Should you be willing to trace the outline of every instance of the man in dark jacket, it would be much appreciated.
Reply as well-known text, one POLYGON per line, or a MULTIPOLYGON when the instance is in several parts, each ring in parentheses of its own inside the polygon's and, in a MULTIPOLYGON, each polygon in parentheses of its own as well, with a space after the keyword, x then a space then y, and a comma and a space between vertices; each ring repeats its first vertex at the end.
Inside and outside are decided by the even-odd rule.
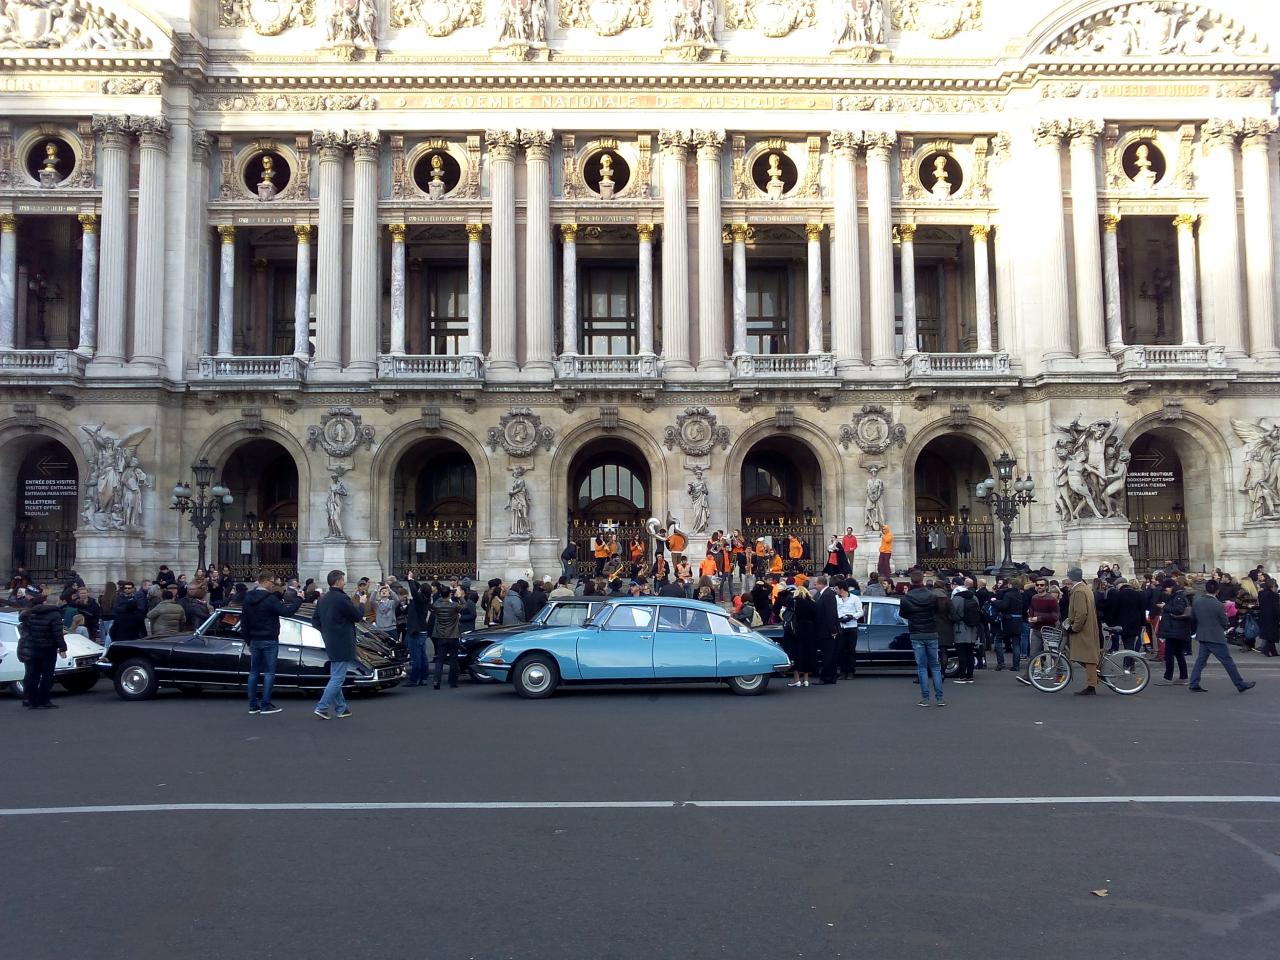
POLYGON ((264 571, 258 575, 256 586, 246 594, 242 607, 240 625, 242 635, 249 647, 251 656, 248 683, 249 714, 274 714, 282 711, 271 700, 279 646, 280 617, 294 614, 301 606, 302 598, 292 591, 285 599, 281 600, 279 580, 264 571), (258 694, 258 684, 261 677, 261 699, 258 694))
POLYGON ((1006 649, 1012 656, 1012 671, 1018 672, 1021 662, 1021 635, 1024 618, 1024 596, 1021 586, 1015 582, 1011 582, 998 592, 994 604, 998 619, 996 634, 993 638, 997 659, 997 672, 1005 668, 1005 656, 1006 649))
POLYGON ((148 610, 146 594, 136 593, 134 582, 125 580, 121 585, 113 606, 111 637, 112 641, 132 641, 140 638, 146 634, 146 614, 148 610))
POLYGON ((19 631, 30 650, 30 656, 25 665, 23 706, 29 709, 57 709, 57 705, 52 704, 50 696, 59 651, 66 653, 67 647, 64 635, 62 610, 56 605, 47 603, 42 595, 36 604, 23 610, 19 617, 19 631))
POLYGON ((822 684, 835 685, 839 677, 839 660, 838 656, 840 627, 837 606, 837 595, 835 589, 829 586, 827 576, 814 577, 811 583, 813 596, 816 604, 815 628, 821 662, 820 677, 822 684))
POLYGON ((329 720, 331 706, 335 711, 338 718, 352 716, 341 688, 348 669, 354 667, 356 659, 356 624, 363 619, 362 611, 345 592, 345 572, 333 569, 327 576, 328 591, 317 604, 311 623, 321 632, 329 661, 330 679, 314 711, 319 718, 329 720))
POLYGON ((430 628, 431 610, 431 594, 429 589, 416 581, 412 570, 407 570, 405 577, 412 598, 406 608, 405 630, 410 660, 410 672, 406 686, 426 686, 431 678, 430 660, 426 648, 430 628))
POLYGON ((938 649, 937 616, 939 609, 939 599, 932 590, 925 586, 923 572, 916 570, 911 573, 911 589, 901 598, 899 610, 900 614, 906 621, 916 663, 920 690, 919 706, 929 706, 929 684, 932 679, 935 700, 938 706, 945 706, 943 695, 943 679, 938 649))
POLYGON ((1205 594, 1195 598, 1192 604, 1199 650, 1190 678, 1189 691, 1204 692, 1205 688, 1200 685, 1201 674, 1211 654, 1221 662, 1238 691, 1242 693, 1254 687, 1257 683, 1243 679, 1230 653, 1225 634, 1229 622, 1222 602, 1218 598, 1221 586, 1217 581, 1211 580, 1204 584, 1205 594))
POLYGON ((433 688, 439 690, 445 662, 449 662, 449 686, 455 689, 458 685, 460 618, 465 605, 465 594, 459 586, 452 592, 442 587, 437 594, 431 608, 433 619, 432 638, 435 649, 435 677, 433 688))
POLYGON ((1170 578, 1164 589, 1165 599, 1159 622, 1159 638, 1165 643, 1165 667, 1163 679, 1156 681, 1158 685, 1171 685, 1187 683, 1186 654, 1190 651, 1191 637, 1195 630, 1194 615, 1191 600, 1185 587, 1170 578), (1179 675, 1176 681, 1173 676, 1175 662, 1179 675))

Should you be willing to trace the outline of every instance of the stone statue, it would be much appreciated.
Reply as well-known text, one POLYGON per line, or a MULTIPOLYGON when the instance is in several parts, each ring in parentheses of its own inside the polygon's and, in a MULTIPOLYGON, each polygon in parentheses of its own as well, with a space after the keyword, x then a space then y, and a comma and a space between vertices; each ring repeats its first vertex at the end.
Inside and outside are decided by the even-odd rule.
POLYGON ((702 467, 693 467, 694 478, 687 486, 694 512, 690 532, 695 535, 703 533, 708 529, 710 521, 709 512, 709 487, 705 480, 702 467))
POLYGON ((89 472, 86 480, 82 518, 85 524, 99 530, 118 529, 140 525, 142 521, 141 489, 150 482, 136 455, 137 448, 150 432, 150 427, 130 432, 120 439, 104 432, 105 425, 94 426, 82 425, 92 444, 93 451, 89 459, 89 472))
POLYGON ((439 153, 433 153, 430 158, 429 165, 428 195, 432 199, 441 199, 446 191, 446 185, 444 180, 445 170, 443 159, 439 153))
POLYGON ((715 0, 672 0, 670 8, 670 18, 668 24, 667 43, 706 46, 715 46, 714 32, 716 11, 715 0))
POLYGON ((864 524, 867 529, 878 531, 884 528, 884 519, 882 501, 885 488, 884 481, 879 478, 878 474, 882 467, 879 463, 872 463, 867 465, 867 470, 870 475, 866 483, 866 493, 864 517, 864 524))
POLYGON ((331 46, 364 49, 373 49, 376 45, 377 15, 377 0, 325 0, 327 8, 324 16, 325 38, 327 44, 331 46))
POLYGON ((615 184, 613 177, 613 160, 611 154, 606 152, 601 155, 600 168, 599 191, 602 199, 613 199, 615 184))
POLYGON ((1059 464, 1055 480, 1055 508, 1063 520, 1075 520, 1089 516, 1107 518, 1123 515, 1124 486, 1130 455, 1122 450, 1118 436, 1119 415, 1109 419, 1100 419, 1083 426, 1078 416, 1069 426, 1055 426, 1056 430, 1066 435, 1054 445, 1059 464))
POLYGON ((510 539, 527 539, 531 536, 530 515, 530 499, 527 484, 524 478, 530 468, 518 465, 510 469, 512 480, 508 493, 508 505, 504 508, 511 513, 510 524, 510 539))
POLYGON ((343 500, 347 497, 349 492, 343 483, 341 477, 347 470, 341 467, 336 467, 332 472, 326 500, 326 512, 328 528, 327 540, 346 540, 342 524, 342 518, 343 500))
POLYGON ((950 198, 953 188, 946 169, 946 158, 940 155, 934 158, 933 167, 934 184, 931 188, 932 197, 938 200, 946 200, 950 198))
POLYGON ((775 153, 769 155, 767 172, 768 178, 766 192, 770 199, 781 199, 785 186, 780 165, 780 156, 775 153))
POLYGON ((63 49, 80 51, 103 50, 109 51, 147 49, 152 42, 114 14, 78 0, 0 0, 0 49, 63 49))
POLYGON ((838 7, 836 25, 836 47, 882 45, 884 37, 884 7, 883 0, 841 0, 838 7))
POLYGON ((1156 183, 1156 175, 1153 169, 1153 165, 1149 157, 1150 147, 1144 143, 1139 143, 1136 149, 1134 162, 1137 170, 1132 179, 1135 184, 1144 189, 1151 189, 1156 183))
POLYGON ((1251 56, 1263 52, 1265 47, 1257 37, 1212 11, 1196 5, 1148 0, 1121 6, 1103 15, 1093 16, 1062 34, 1046 51, 1051 54, 1078 53, 1100 53, 1113 56, 1206 56, 1220 54, 1251 56))
POLYGON ((1238 489, 1249 498, 1248 519, 1253 521, 1266 520, 1280 520, 1280 426, 1269 420, 1260 420, 1256 424, 1232 418, 1232 427, 1237 437, 1246 444, 1243 485, 1238 489))
POLYGON ((497 11, 499 44, 528 45, 532 44, 545 45, 546 39, 546 0, 499 0, 497 11))
POLYGON ((257 189, 259 200, 268 201, 274 199, 277 194, 277 189, 274 182, 277 172, 274 167, 274 158, 269 154, 262 157, 262 174, 257 189))
POLYGON ((42 187, 55 187, 63 178, 58 169, 59 157, 57 142, 52 140, 45 143, 45 158, 38 175, 42 187))

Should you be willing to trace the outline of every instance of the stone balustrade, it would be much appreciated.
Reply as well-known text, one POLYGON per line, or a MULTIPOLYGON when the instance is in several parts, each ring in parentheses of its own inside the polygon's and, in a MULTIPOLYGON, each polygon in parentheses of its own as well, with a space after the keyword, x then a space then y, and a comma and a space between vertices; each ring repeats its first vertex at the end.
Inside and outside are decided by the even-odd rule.
POLYGON ((253 382, 282 381, 301 382, 305 377, 306 361, 293 355, 281 356, 206 356, 199 359, 198 378, 204 381, 248 381, 253 382))
POLYGON ((403 380, 481 380, 483 376, 481 359, 474 355, 395 355, 383 354, 378 357, 378 379, 403 380))
POLYGON ((915 353, 908 360, 910 377, 1010 376, 1011 372, 1009 353, 1004 352, 986 353, 915 353))
POLYGON ((11 349, 0 351, 0 376, 6 377, 47 376, 80 378, 84 374, 86 358, 74 350, 58 349, 11 349))
POLYGON ((659 374, 658 357, 651 355, 615 355, 597 356, 566 354, 559 358, 558 375, 560 379, 656 379, 659 374))
POLYGON ((1121 371, 1173 369, 1186 370, 1224 369, 1226 365, 1225 347, 1221 345, 1135 345, 1124 348, 1118 355, 1121 371))
POLYGON ((778 379, 788 380, 810 378, 834 378, 836 373, 834 355, 829 353, 783 354, 763 355, 739 354, 733 357, 734 376, 739 378, 778 379))

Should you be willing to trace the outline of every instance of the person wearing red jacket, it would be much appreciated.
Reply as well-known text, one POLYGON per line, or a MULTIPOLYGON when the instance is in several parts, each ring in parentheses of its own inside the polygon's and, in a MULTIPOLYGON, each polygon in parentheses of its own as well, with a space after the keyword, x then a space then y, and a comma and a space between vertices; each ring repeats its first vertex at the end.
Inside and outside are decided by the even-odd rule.
POLYGON ((1031 662, 1043 650, 1042 627, 1057 627, 1061 612, 1059 597, 1051 595, 1048 590, 1048 579, 1038 576, 1034 584, 1034 592, 1028 606, 1028 622, 1031 626, 1030 643, 1030 655, 1027 661, 1027 672, 1019 673, 1016 678, 1019 682, 1030 685, 1029 674, 1031 662))

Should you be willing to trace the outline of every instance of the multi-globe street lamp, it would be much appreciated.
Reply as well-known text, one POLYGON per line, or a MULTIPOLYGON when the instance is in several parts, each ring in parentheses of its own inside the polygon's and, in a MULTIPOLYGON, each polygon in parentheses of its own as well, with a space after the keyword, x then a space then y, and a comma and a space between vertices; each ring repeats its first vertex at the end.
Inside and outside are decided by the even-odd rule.
POLYGON ((1017 573, 1011 557, 1012 522, 1017 518, 1020 508, 1034 502, 1034 481, 1029 473, 1024 477, 1014 475, 1017 461, 1003 451, 995 462, 996 478, 989 477, 975 486, 975 497, 989 506, 995 517, 1001 521, 1003 529, 1003 556, 999 570, 999 576, 1007 578, 1017 573))
POLYGON ((181 515, 191 514, 188 519, 197 532, 198 546, 198 567, 205 570, 207 530, 214 523, 218 513, 233 503, 234 499, 228 489, 220 483, 211 486, 215 469, 206 458, 202 458, 191 466, 196 488, 194 494, 191 486, 180 480, 173 489, 170 507, 181 515))

